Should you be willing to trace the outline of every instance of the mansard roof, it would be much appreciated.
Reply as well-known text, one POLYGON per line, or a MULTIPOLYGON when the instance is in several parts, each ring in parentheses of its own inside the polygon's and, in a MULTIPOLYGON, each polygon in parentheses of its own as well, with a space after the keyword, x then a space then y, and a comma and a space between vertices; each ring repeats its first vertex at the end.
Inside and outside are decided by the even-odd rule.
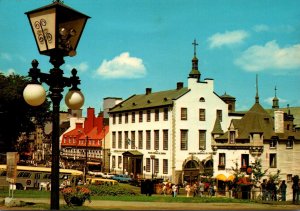
POLYGON ((156 107, 161 107, 173 105, 173 101, 179 98, 184 95, 188 92, 191 91, 186 87, 182 87, 184 88, 170 90, 151 93, 142 94, 138 95, 133 95, 127 99, 110 109, 109 113, 123 112, 126 111, 144 109, 156 107))

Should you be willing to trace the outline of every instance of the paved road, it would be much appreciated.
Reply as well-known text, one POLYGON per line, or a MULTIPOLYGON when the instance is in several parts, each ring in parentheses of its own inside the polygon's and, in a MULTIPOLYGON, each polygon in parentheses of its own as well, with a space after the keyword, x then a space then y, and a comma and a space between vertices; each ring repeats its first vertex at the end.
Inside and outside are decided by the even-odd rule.
MULTIPOLYGON (((285 205, 260 204, 250 203, 185 203, 151 202, 139 202, 117 201, 111 201, 93 200, 91 203, 85 202, 84 206, 87 206, 97 210, 300 210, 300 205, 295 205, 291 204, 285 205)), ((40 203, 50 203, 50 199, 40 199, 21 198, 19 199, 25 202, 40 203)), ((0 210, 30 210, 30 207, 15 207, 11 208, 2 206, 0 204, 0 210)), ((60 200, 61 207, 66 204, 64 200, 60 200)))

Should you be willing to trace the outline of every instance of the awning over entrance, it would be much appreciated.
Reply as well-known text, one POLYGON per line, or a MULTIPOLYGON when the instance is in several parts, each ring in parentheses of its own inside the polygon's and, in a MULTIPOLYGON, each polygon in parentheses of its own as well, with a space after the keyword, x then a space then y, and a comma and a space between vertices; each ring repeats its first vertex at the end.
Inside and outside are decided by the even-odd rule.
POLYGON ((129 157, 139 156, 143 156, 143 153, 139 152, 141 151, 135 150, 130 150, 125 152, 121 155, 129 157))
POLYGON ((235 177, 234 175, 230 175, 227 177, 227 181, 232 181, 236 178, 235 177))
POLYGON ((227 177, 223 174, 218 174, 216 177, 217 180, 226 181, 227 179, 227 177))
POLYGON ((102 163, 98 162, 87 162, 88 165, 100 165, 102 163))

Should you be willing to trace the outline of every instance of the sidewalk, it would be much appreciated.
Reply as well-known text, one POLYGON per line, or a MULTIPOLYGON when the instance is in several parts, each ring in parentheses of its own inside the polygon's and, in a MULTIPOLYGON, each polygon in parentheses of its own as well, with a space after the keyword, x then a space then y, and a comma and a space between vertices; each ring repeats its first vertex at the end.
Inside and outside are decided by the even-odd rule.
MULTIPOLYGON (((91 204, 90 202, 85 202, 84 206, 92 208, 90 209, 103 210, 296 210, 300 208, 300 206, 291 204, 285 205, 259 204, 261 203, 183 203, 161 202, 143 202, 121 201, 112 201, 92 200, 91 204)), ((18 198, 18 199, 28 203, 43 203, 50 204, 50 199, 40 198, 35 199, 33 198, 18 198)), ((9 208, 0 206, 0 210, 22 210, 22 207, 17 207, 19 208, 13 207, 9 208)), ((67 204, 65 202, 62 198, 59 203, 61 207, 67 204)))

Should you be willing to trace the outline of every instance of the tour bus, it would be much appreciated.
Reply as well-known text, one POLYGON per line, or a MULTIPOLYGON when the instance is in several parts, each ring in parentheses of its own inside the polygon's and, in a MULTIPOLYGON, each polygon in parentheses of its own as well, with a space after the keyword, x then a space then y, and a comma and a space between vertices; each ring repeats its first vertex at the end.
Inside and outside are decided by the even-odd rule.
MULTIPOLYGON (((50 167, 46 167, 24 166, 19 166, 18 164, 17 169, 17 176, 15 186, 16 184, 16 189, 22 189, 20 190, 31 189, 35 189, 39 188, 41 183, 44 183, 51 182, 51 169, 50 167)), ((60 180, 60 184, 62 183, 64 179, 68 179, 70 181, 71 185, 75 184, 80 178, 81 180, 83 176, 83 172, 81 171, 76 170, 72 169, 60 169, 60 174, 59 176, 60 180)), ((0 186, 8 186, 9 184, 6 180, 6 176, 7 174, 6 169, 6 165, 0 165, 0 186)))

